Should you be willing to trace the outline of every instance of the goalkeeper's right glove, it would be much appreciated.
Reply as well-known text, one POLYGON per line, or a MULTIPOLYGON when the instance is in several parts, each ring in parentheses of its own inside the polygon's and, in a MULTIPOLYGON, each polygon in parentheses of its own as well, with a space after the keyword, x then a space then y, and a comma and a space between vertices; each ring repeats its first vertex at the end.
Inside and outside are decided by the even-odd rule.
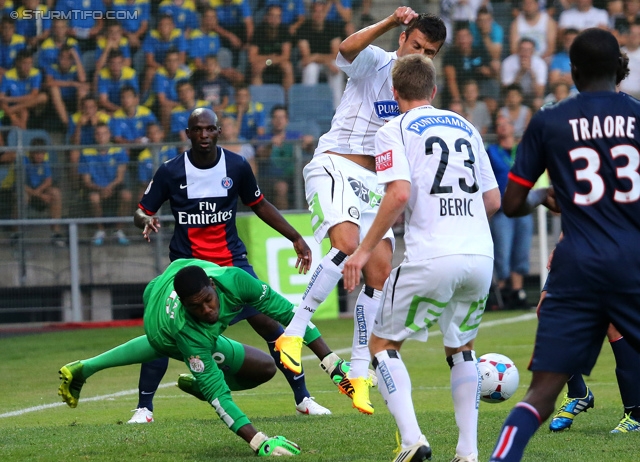
POLYGON ((249 446, 255 451, 258 456, 291 456, 300 454, 301 451, 298 445, 282 436, 269 437, 262 432, 258 432, 252 439, 249 446))

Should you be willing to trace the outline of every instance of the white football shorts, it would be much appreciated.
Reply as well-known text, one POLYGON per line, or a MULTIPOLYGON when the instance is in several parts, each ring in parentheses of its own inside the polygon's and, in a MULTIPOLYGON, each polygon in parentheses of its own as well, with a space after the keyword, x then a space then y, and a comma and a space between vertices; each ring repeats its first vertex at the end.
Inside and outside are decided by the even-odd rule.
MULTIPOLYGON (((340 223, 348 221, 359 225, 360 241, 363 239, 372 224, 384 194, 384 186, 378 186, 377 175, 373 172, 355 163, 340 156, 329 154, 315 155, 303 170, 306 197, 311 213, 311 223, 314 236, 318 243, 322 241, 331 227, 340 223)), ((388 230, 383 239, 390 239, 393 248, 395 246, 395 239, 392 231, 388 230)))
POLYGON ((405 262, 393 269, 384 286, 381 307, 377 315, 372 333, 379 337, 394 341, 403 341, 409 338, 424 341, 428 340, 428 330, 433 324, 438 323, 446 347, 456 348, 464 345, 475 338, 485 307, 493 274, 493 259, 483 255, 450 255, 426 260, 405 262))

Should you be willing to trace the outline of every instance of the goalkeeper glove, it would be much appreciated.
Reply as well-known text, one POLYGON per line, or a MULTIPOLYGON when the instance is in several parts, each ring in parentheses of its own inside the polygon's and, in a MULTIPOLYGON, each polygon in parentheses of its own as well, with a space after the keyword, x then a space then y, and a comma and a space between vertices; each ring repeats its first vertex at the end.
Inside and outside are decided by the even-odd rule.
POLYGON ((300 454, 300 447, 295 443, 286 439, 285 437, 281 436, 270 437, 259 431, 252 439, 249 446, 255 451, 258 456, 291 456, 300 454))

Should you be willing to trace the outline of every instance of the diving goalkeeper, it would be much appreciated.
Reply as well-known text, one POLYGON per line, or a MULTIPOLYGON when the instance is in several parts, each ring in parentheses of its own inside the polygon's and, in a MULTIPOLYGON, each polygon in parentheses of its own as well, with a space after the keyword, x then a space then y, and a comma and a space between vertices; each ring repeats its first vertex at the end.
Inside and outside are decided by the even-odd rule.
POLYGON ((178 386, 183 390, 211 404, 222 421, 235 433, 249 443, 250 447, 260 456, 298 455, 300 447, 282 436, 269 437, 255 429, 248 418, 234 403, 230 391, 253 388, 271 379, 276 374, 276 366, 271 356, 257 349, 232 340, 221 335, 245 304, 253 307, 285 325, 293 318, 293 305, 263 282, 256 279, 240 268, 232 267, 220 267, 212 263, 195 259, 179 259, 170 264, 166 270, 147 285, 143 295, 145 334, 95 357, 70 363, 60 369, 61 384, 58 393, 70 407, 76 408, 84 381, 97 372, 107 368, 140 363, 167 356, 185 362, 192 373, 180 375, 178 386))

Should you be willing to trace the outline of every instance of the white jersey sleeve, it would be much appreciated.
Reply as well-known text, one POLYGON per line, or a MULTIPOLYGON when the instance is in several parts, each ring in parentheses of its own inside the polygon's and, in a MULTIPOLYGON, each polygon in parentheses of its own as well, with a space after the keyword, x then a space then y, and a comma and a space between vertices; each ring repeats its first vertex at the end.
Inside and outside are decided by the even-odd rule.
POLYGON ((360 52, 352 62, 350 62, 339 52, 336 59, 336 65, 350 77, 350 78, 357 79, 370 77, 372 72, 383 64, 385 60, 388 60, 388 53, 378 47, 368 46, 360 52))
POLYGON ((379 129, 375 137, 376 159, 376 169, 379 184, 386 184, 398 180, 405 180, 411 182, 411 173, 409 164, 402 139, 402 132, 399 124, 387 124, 379 129))
POLYGON ((343 154, 357 154, 375 156, 374 137, 379 128, 399 114, 397 102, 393 98, 390 72, 397 58, 396 52, 387 52, 378 47, 370 45, 357 55, 351 64, 342 55, 338 54, 337 61, 339 66, 349 77, 344 93, 332 119, 330 130, 320 137, 315 153, 319 155, 328 151, 343 154))

